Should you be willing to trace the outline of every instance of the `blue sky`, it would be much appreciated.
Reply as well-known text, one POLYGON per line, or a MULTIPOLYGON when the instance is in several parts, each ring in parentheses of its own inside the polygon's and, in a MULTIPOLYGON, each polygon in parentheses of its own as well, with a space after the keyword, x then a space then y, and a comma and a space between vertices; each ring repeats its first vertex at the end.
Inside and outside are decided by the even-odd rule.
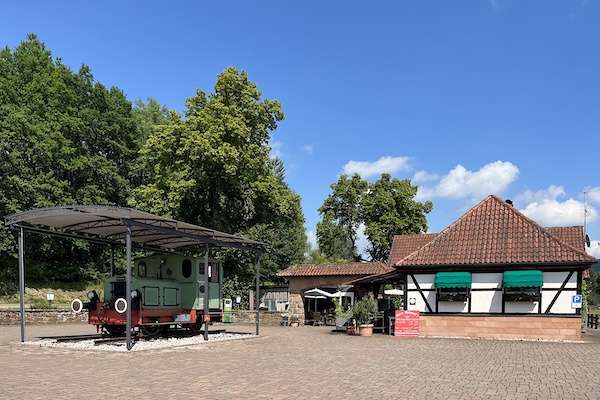
POLYGON ((180 113, 197 88, 211 93, 217 75, 230 65, 246 71, 267 98, 281 101, 286 118, 272 135, 273 154, 284 160, 289 186, 301 196, 308 234, 313 238, 319 216, 317 211, 341 173, 358 173, 373 182, 384 172, 419 185, 418 200, 432 200, 435 209, 428 216, 430 233, 441 231, 491 193, 512 200, 517 208, 543 226, 568 226, 585 224, 593 244, 587 251, 600 258, 600 178, 598 163, 600 123, 600 0, 337 1, 125 1, 4 1, 0 15, 0 45, 13 48, 34 32, 52 52, 75 71, 85 62, 100 83, 121 88, 130 100, 153 98, 180 113))

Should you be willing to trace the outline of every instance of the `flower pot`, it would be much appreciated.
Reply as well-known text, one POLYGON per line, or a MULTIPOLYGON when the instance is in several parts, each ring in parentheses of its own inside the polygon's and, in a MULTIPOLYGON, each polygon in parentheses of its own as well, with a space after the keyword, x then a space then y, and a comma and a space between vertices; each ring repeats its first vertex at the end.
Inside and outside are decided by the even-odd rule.
POLYGON ((292 327, 297 327, 299 326, 299 322, 291 322, 290 325, 292 327))
POLYGON ((350 335, 354 335, 355 333, 355 328, 352 324, 351 326, 347 326, 346 329, 346 333, 350 335))
POLYGON ((372 336, 373 330, 373 324, 363 324, 359 326, 359 335, 362 336, 372 336))

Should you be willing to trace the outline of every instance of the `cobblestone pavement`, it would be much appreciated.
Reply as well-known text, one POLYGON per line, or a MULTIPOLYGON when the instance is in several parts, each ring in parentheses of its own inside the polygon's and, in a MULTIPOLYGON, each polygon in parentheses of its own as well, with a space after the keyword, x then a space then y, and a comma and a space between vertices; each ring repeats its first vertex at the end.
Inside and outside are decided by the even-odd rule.
MULTIPOLYGON (((0 399, 83 399, 90 398, 113 399, 119 398, 140 399, 351 399, 599 399, 597 373, 600 369, 600 334, 594 331, 584 335, 584 342, 574 343, 465 339, 405 339, 376 334, 371 337, 348 336, 344 333, 331 333, 331 327, 261 327, 260 337, 246 340, 207 343, 191 347, 124 353, 48 348, 20 344, 20 326, 0 326, 0 399)), ((95 333, 95 328, 82 324, 27 326, 27 339, 32 340, 41 335, 95 333)), ((254 326, 227 325, 227 330, 253 332, 254 326)))

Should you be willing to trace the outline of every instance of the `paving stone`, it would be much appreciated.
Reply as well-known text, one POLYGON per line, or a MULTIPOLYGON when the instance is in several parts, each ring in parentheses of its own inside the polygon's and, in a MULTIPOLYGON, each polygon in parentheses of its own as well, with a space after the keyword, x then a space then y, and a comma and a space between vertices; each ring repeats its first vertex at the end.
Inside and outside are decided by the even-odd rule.
MULTIPOLYGON (((468 339, 397 338, 378 334, 368 337, 349 336, 344 333, 331 333, 331 327, 299 327, 261 326, 259 338, 240 341, 208 343, 186 348, 176 348, 130 353, 84 351, 20 345, 20 326, 0 326, 0 398, 5 399, 79 399, 93 397, 112 399, 122 398, 201 399, 341 399, 358 397, 364 399, 549 399, 598 399, 596 371, 600 370, 600 333, 594 332, 584 335, 585 342, 552 342, 468 339)), ((27 326, 27 339, 32 340, 41 335, 54 335, 96 333, 94 328, 84 324, 55 324, 27 326)), ((255 331, 254 325, 222 325, 229 331, 255 331)))

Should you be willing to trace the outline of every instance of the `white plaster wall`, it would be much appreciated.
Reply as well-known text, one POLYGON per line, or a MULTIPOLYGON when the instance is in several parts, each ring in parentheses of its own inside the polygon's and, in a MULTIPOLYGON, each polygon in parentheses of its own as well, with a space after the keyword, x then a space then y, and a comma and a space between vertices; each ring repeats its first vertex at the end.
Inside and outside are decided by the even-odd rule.
POLYGON ((502 313, 502 292, 498 291, 471 291, 471 312, 476 313, 502 313))
MULTIPOLYGON (((410 275, 407 278, 407 298, 408 296, 407 307, 408 310, 418 310, 422 312, 429 312, 421 295, 417 289, 417 287, 410 275), (410 304, 412 299, 414 298, 415 304, 410 304)), ((415 274, 415 278, 418 284, 421 289, 432 289, 434 286, 435 278, 435 274, 415 274)), ((429 304, 434 312, 436 312, 435 307, 436 294, 435 289, 431 291, 423 292, 426 297, 429 304)))
MULTIPOLYGON (((449 302, 442 301, 438 303, 439 310, 437 311, 442 312, 466 313, 468 312, 468 302, 459 302, 455 301, 449 302)), ((435 298, 434 301, 435 303, 435 298)))
MULTIPOLYGON (((570 272, 544 272, 543 275, 544 285, 543 283, 543 288, 560 288, 570 272)), ((566 288, 577 288, 577 274, 575 271, 567 283, 566 288)))
MULTIPOLYGON (((517 302, 507 301, 505 304, 505 313, 538 313, 538 302, 523 302, 519 301, 517 302)), ((542 311, 543 313, 543 308, 542 311)))
POLYGON ((472 288, 479 288, 486 289, 497 288, 501 288, 503 275, 502 273, 472 273, 472 288))
MULTIPOLYGON (((576 314, 576 309, 571 309, 571 304, 572 296, 578 294, 576 289, 564 289, 550 310, 550 314, 576 314)), ((542 312, 546 312, 545 311, 551 302, 558 291, 559 290, 551 290, 549 291, 543 291, 542 296, 542 312)))
MULTIPOLYGON (((434 287, 435 279, 435 274, 414 274, 415 278, 418 284, 421 289, 431 289, 434 287)), ((408 290, 416 290, 417 288, 416 284, 415 284, 410 275, 407 277, 408 285, 408 290)))
MULTIPOLYGON (((502 291, 471 291, 471 313, 502 313, 502 291)), ((575 314, 577 310, 571 309, 571 296, 576 295, 577 281, 577 273, 574 273, 563 292, 559 297, 550 311, 551 314, 575 314)), ((485 289, 502 288, 503 273, 472 273, 472 289, 485 289)), ((436 298, 435 290, 423 292, 434 312, 467 312, 469 304, 458 302, 439 302, 439 310, 435 310, 436 298)), ((422 312, 428 312, 424 302, 412 278, 408 275, 407 290, 407 295, 409 299, 407 306, 408 310, 418 310, 422 312), (409 304, 412 297, 416 304, 409 304)), ((538 302, 509 302, 505 302, 505 313, 538 313, 538 302)), ((570 272, 544 272, 543 276, 544 282, 543 289, 559 289, 570 272)), ((415 277, 421 289, 434 289, 435 274, 416 274, 415 277)), ((542 313, 547 308, 558 290, 552 290, 548 291, 544 290, 542 294, 542 313)))

